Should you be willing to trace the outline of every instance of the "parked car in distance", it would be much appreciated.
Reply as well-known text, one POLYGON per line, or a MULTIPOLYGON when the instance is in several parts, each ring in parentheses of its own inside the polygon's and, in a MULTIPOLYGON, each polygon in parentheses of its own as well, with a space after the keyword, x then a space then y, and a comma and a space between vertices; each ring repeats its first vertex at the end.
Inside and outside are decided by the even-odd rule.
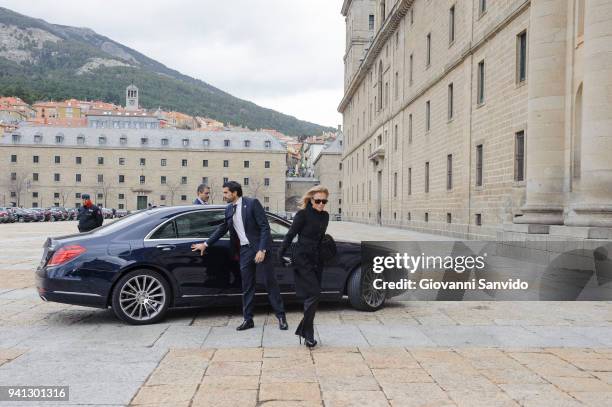
POLYGON ((29 208, 25 210, 27 210, 35 216, 35 221, 41 222, 45 221, 45 216, 43 212, 39 210, 41 209, 39 208, 29 208))
POLYGON ((37 215, 30 211, 29 211, 22 208, 13 207, 15 208, 10 208, 12 213, 15 217, 17 222, 30 222, 37 221, 38 219, 37 215))
POLYGON ((9 212, 6 208, 0 207, 0 223, 9 223, 10 221, 9 212))

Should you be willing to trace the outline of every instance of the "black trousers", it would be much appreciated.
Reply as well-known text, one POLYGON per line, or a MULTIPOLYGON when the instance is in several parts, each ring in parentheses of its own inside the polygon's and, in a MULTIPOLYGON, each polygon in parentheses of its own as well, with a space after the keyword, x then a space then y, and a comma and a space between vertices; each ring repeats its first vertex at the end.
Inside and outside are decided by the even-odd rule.
POLYGON ((277 317, 284 316, 285 314, 283 302, 280 291, 273 268, 273 264, 271 258, 271 253, 267 253, 263 262, 255 264, 254 259, 257 252, 256 248, 248 246, 240 246, 240 264, 242 287, 242 292, 243 316, 245 320, 253 320, 254 300, 256 288, 256 273, 263 273, 265 277, 264 280, 269 301, 277 317))
POLYGON ((301 292, 304 299, 303 310, 303 317, 298 326, 295 332, 296 335, 299 335, 310 341, 314 341, 314 320, 319 301, 321 288, 321 282, 322 266, 311 264, 305 267, 299 267, 296 271, 296 275, 309 276, 307 286, 302 289, 298 288, 298 292, 301 292))

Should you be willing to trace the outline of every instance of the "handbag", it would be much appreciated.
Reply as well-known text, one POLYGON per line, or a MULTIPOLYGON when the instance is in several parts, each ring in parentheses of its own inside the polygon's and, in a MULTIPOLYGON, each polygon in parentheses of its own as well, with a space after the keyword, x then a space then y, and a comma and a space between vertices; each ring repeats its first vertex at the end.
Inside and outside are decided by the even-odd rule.
POLYGON ((337 247, 335 242, 332 236, 328 234, 325 234, 321 241, 320 250, 320 254, 321 258, 324 262, 332 259, 336 256, 337 252, 337 247))

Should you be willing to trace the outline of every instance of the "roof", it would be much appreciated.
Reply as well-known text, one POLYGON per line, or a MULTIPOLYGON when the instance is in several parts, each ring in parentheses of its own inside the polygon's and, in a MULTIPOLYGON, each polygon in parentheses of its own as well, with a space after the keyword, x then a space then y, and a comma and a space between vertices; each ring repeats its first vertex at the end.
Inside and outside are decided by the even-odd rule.
POLYGON ((3 136, 0 145, 14 144, 11 135, 16 134, 22 136, 19 144, 32 145, 50 145, 57 146, 54 137, 61 134, 64 138, 62 146, 71 146, 101 148, 175 149, 213 150, 252 151, 262 150, 286 153, 286 149, 276 138, 265 132, 233 131, 216 132, 212 131, 201 131, 170 129, 112 129, 33 126, 25 126, 3 136), (78 136, 85 136, 85 144, 78 144, 77 140, 78 136), (106 143, 102 145, 98 144, 101 136, 106 137, 106 143), (43 139, 39 142, 34 141, 34 135, 41 135, 43 139), (250 140, 250 147, 245 147, 244 140, 250 140), (230 146, 225 148, 224 141, 230 140, 230 146), (183 146, 183 139, 189 140, 187 147, 183 146), (121 137, 126 137, 126 144, 121 144, 121 137), (147 138, 147 143, 143 146, 141 138, 147 138), (162 139, 167 139, 168 145, 162 145, 162 139), (209 146, 204 146, 204 139, 209 140, 209 146), (265 147, 265 141, 270 141, 270 148, 265 147))
POLYGON ((341 155, 343 151, 343 136, 340 134, 333 140, 326 144, 326 145, 319 155, 318 155, 313 163, 315 166, 320 157, 326 154, 331 155, 341 155))

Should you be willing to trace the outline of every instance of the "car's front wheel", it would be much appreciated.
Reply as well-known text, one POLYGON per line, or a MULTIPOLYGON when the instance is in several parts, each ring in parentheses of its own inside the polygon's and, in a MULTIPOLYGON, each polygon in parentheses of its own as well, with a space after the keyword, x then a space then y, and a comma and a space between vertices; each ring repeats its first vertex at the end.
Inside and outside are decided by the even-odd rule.
POLYGON ((166 314, 170 300, 170 288, 165 278, 157 272, 150 270, 135 270, 122 277, 116 285, 112 294, 112 308, 117 317, 130 324, 137 325, 142 325, 155 323, 161 320, 166 314))
POLYGON ((365 270, 361 267, 359 267, 352 272, 347 285, 347 293, 350 304, 356 309, 364 311, 375 311, 383 307, 386 299, 386 291, 375 289, 373 284, 374 278, 381 278, 379 274, 376 274, 372 271, 365 270))

